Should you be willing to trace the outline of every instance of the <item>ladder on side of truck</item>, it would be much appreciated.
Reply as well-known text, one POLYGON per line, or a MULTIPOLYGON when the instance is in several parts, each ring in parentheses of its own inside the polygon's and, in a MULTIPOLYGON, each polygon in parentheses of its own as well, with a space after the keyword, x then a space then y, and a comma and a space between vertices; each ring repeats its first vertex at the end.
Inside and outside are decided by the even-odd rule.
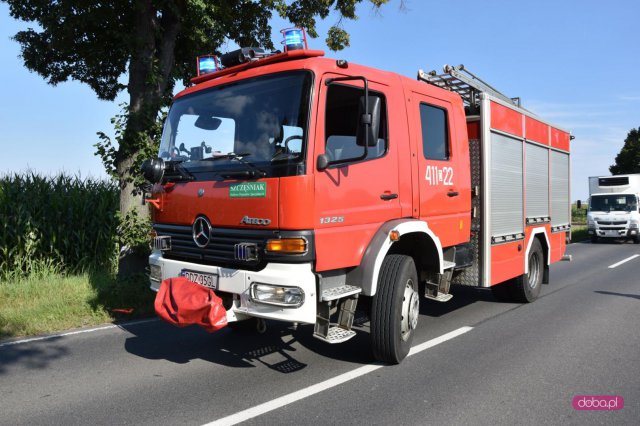
POLYGON ((418 80, 420 80, 438 87, 458 93, 461 97, 465 104, 473 108, 479 107, 479 94, 483 92, 487 93, 494 97, 511 104, 520 107, 520 98, 511 98, 505 95, 469 71, 462 64, 458 66, 443 65, 443 74, 438 74, 435 70, 428 72, 421 70, 418 71, 418 80))

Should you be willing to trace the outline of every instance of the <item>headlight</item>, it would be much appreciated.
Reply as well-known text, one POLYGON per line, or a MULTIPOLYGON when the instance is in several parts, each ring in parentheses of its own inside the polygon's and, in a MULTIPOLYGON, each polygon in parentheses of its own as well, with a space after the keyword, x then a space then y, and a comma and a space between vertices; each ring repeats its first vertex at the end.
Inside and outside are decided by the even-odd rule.
POLYGON ((639 227, 639 221, 635 220, 631 220, 630 223, 630 228, 633 229, 638 229, 639 227))
POLYGON ((155 282, 161 282, 162 280, 162 267, 159 265, 150 264, 150 280, 154 281, 155 282))
POLYGON ((589 219, 588 218, 587 223, 588 228, 595 228, 595 221, 591 219, 589 219))
POLYGON ((300 307, 304 302, 304 291, 298 287, 291 287, 277 286, 259 283, 252 283, 250 289, 250 295, 253 302, 282 307, 300 307))

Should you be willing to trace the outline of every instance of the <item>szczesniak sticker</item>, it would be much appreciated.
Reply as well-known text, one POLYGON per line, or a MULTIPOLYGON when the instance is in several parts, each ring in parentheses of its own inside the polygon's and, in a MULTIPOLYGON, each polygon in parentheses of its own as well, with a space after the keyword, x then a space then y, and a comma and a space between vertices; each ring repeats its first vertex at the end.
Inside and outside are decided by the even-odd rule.
POLYGON ((266 182, 244 182, 230 185, 229 190, 229 194, 230 198, 266 198, 266 182))

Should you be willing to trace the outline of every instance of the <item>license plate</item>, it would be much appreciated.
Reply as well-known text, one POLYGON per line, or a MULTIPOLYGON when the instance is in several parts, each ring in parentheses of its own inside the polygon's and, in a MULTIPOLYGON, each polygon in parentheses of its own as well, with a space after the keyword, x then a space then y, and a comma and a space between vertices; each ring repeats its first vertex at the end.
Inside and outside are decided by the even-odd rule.
POLYGON ((205 274, 197 272, 183 270, 180 275, 191 281, 201 285, 215 290, 217 288, 218 280, 218 276, 211 274, 205 274))

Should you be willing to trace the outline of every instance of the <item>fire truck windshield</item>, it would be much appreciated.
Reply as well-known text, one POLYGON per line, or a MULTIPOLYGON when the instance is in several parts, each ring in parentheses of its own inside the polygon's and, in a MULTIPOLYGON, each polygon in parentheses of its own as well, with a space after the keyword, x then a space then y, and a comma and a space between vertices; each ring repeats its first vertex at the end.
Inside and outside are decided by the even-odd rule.
POLYGON ((635 195, 627 194, 616 195, 612 194, 613 195, 595 195, 591 197, 589 208, 589 211, 602 211, 606 212, 613 211, 632 211, 637 209, 636 199, 635 195))
POLYGON ((305 155, 312 75, 306 71, 292 71, 253 78, 219 86, 179 98, 170 109, 163 132, 159 156, 166 161, 176 161, 197 179, 207 179, 206 174, 244 170, 248 167, 264 171, 266 175, 275 177, 302 174, 305 155), (244 161, 237 161, 239 156, 244 161))

